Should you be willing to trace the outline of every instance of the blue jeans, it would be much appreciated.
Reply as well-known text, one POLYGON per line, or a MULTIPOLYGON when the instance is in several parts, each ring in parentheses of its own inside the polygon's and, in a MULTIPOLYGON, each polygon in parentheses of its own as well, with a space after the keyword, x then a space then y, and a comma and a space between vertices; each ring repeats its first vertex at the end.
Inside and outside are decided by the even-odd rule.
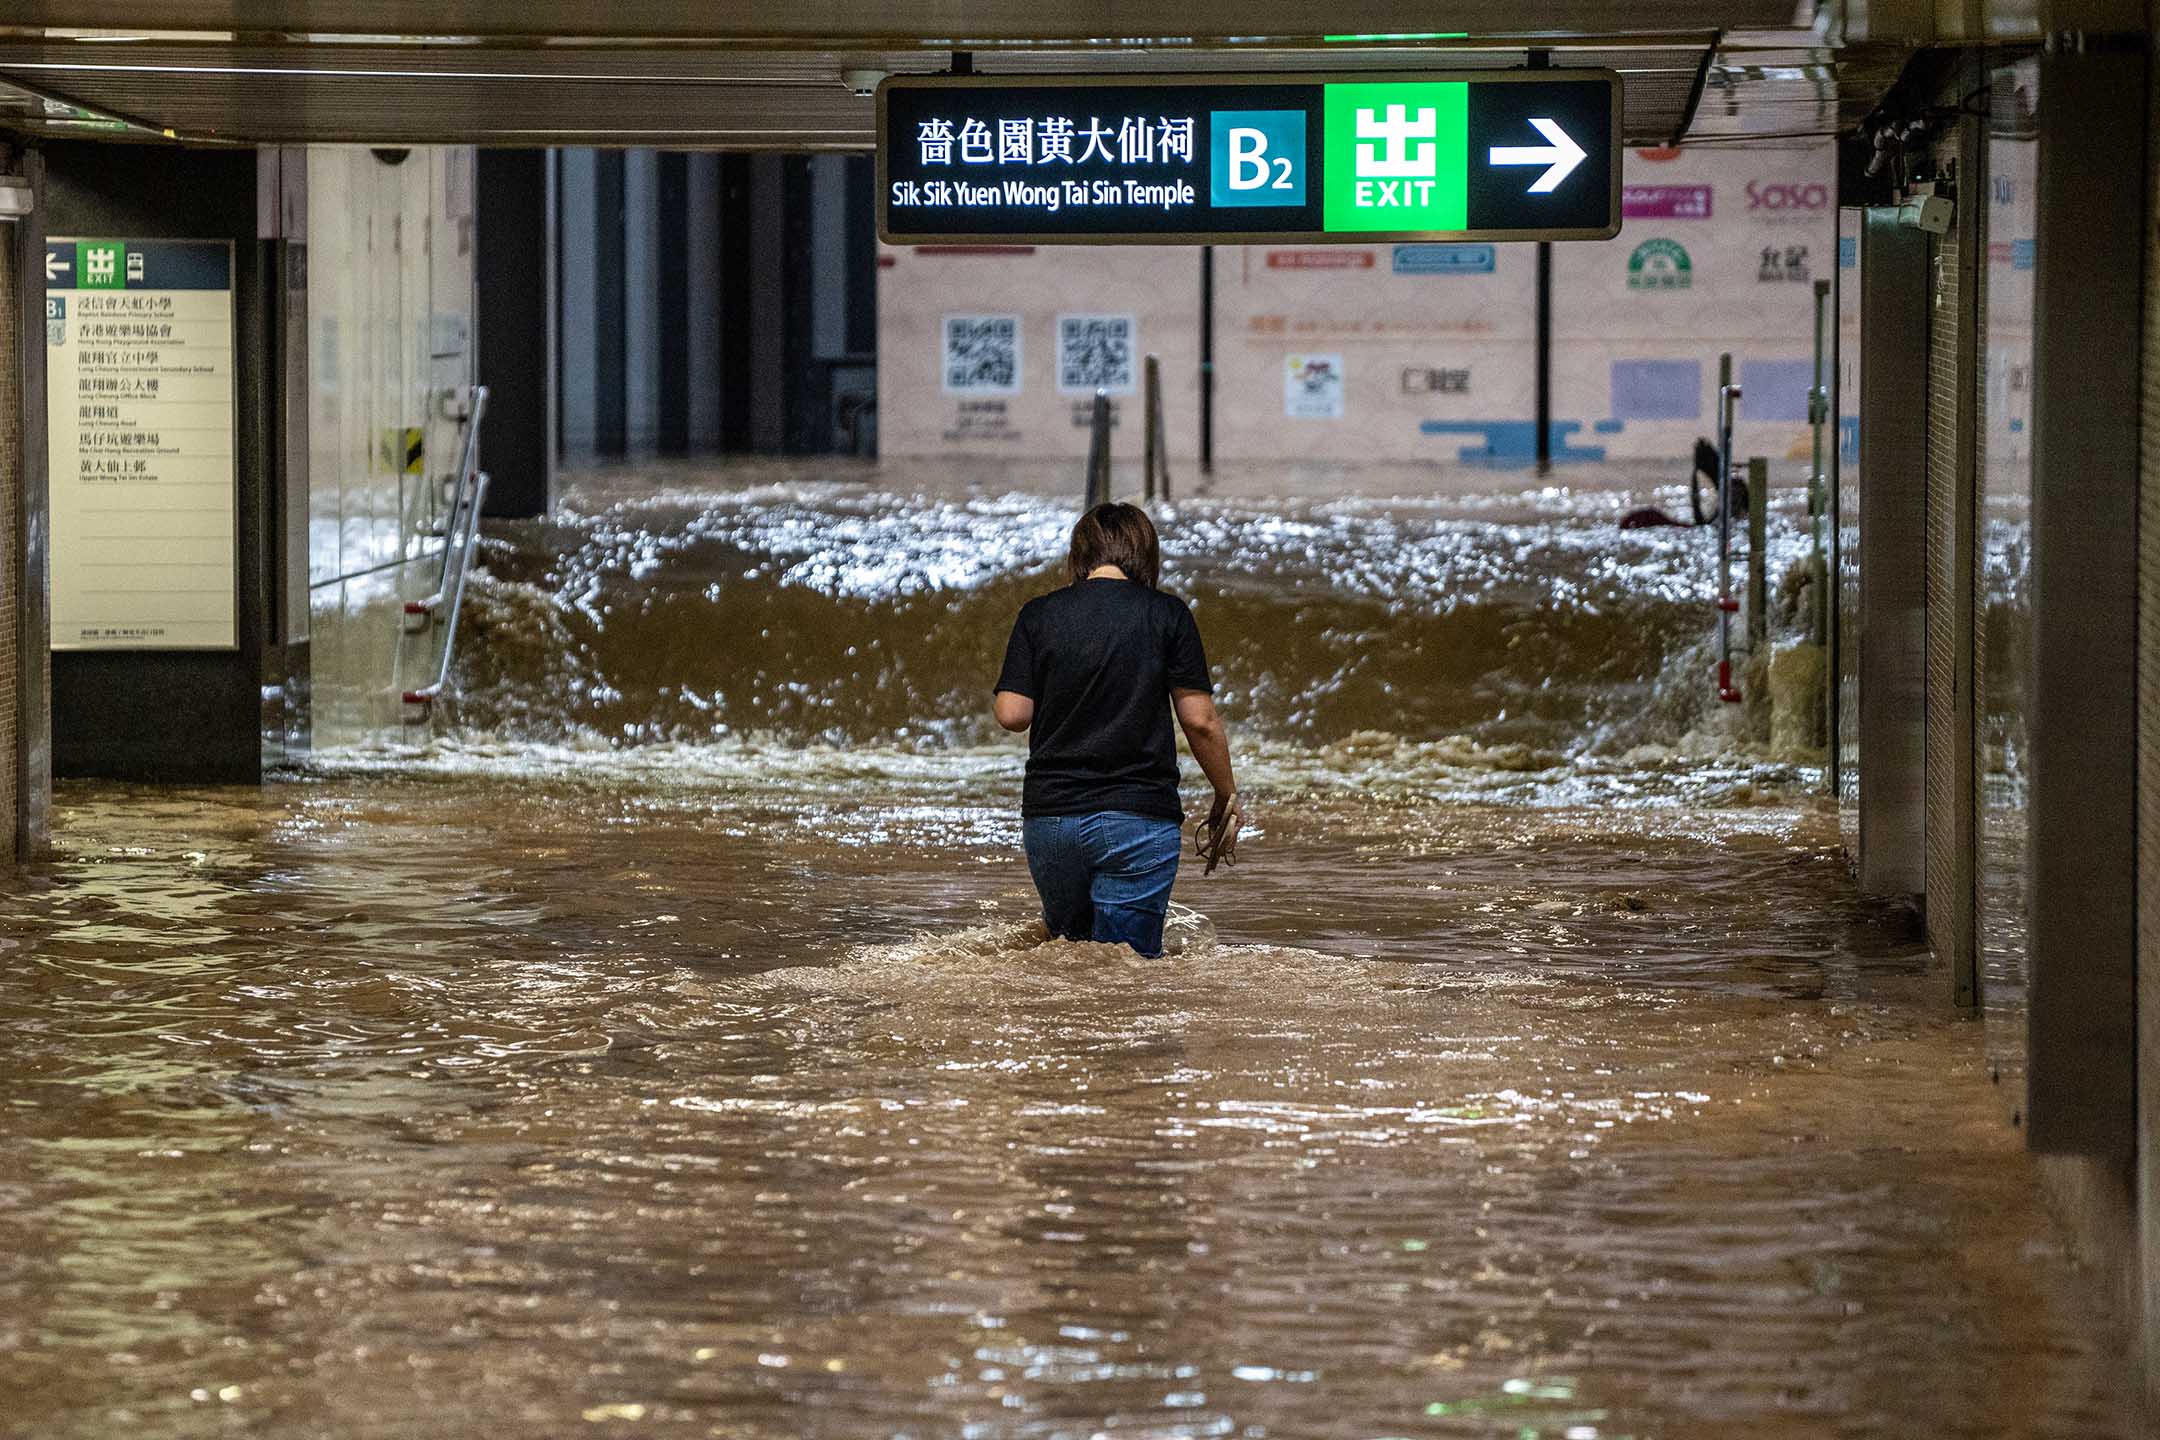
POLYGON ((1080 815, 1025 818, 1022 833, 1030 872, 1042 901, 1045 926, 1057 938, 1127 944, 1144 958, 1159 957, 1168 902, 1182 852, 1180 824, 1122 812, 1109 811, 1080 815))

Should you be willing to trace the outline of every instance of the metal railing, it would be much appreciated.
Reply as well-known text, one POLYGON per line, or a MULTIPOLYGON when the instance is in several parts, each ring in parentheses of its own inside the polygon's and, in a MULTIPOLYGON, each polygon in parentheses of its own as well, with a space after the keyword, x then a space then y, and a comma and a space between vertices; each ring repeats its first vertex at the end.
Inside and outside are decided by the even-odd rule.
POLYGON ((435 676, 427 685, 400 691, 405 723, 424 724, 448 680, 463 599, 479 537, 479 524, 490 477, 475 467, 478 436, 488 400, 488 387, 473 385, 464 416, 465 433, 443 528, 444 543, 437 587, 426 599, 407 603, 403 608, 405 633, 425 633, 441 623, 443 632, 435 676))
POLYGON ((1731 522, 1735 468, 1733 449, 1735 415, 1742 388, 1732 380, 1732 356, 1728 352, 1720 357, 1718 401, 1718 591, 1715 604, 1718 612, 1718 652, 1717 685, 1719 700, 1729 703, 1740 703, 1742 696, 1732 679, 1732 620, 1739 607, 1732 590, 1731 522))

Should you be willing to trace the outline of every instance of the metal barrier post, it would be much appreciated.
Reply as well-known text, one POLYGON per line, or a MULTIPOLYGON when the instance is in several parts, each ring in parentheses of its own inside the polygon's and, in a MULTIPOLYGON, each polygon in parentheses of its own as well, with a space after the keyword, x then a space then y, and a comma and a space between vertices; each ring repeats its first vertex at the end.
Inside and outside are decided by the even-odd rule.
POLYGON ((1159 359, 1151 353, 1144 360, 1145 387, 1144 392, 1144 467, 1143 498, 1152 503, 1156 494, 1156 479, 1161 429, 1159 375, 1159 359))
POLYGON ((1751 457, 1748 462, 1749 505, 1748 510, 1748 597, 1747 620, 1748 645, 1751 656, 1761 653, 1768 640, 1768 614, 1766 536, 1768 465, 1763 457, 1751 457))
POLYGON ((1731 519, 1734 470, 1733 447, 1734 412, 1741 393, 1732 378, 1732 358, 1729 352, 1720 356, 1718 403, 1718 506, 1718 657, 1717 684, 1720 701, 1736 704, 1743 697, 1732 681, 1731 650, 1731 620, 1738 607, 1731 590, 1731 519))
POLYGON ((1106 392, 1098 387, 1094 397, 1091 421, 1091 435, 1085 491, 1085 505, 1089 510, 1110 499, 1110 402, 1106 392))

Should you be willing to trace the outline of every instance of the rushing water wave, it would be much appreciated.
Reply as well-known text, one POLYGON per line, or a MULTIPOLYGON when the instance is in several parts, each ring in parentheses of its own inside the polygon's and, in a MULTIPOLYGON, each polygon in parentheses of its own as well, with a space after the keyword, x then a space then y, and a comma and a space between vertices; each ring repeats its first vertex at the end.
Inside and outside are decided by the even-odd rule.
MULTIPOLYGON (((567 506, 553 521, 496 526, 471 606, 453 727, 532 741, 598 738, 617 745, 761 735, 778 741, 948 746, 998 743, 984 700, 1013 616, 1025 599, 1059 583, 1071 501, 1016 491, 972 496, 894 492, 861 482, 800 482, 695 491, 674 488, 567 506)), ((1364 733, 1458 743, 1522 764, 1681 742, 1714 704, 1709 683, 1711 556, 1705 530, 1617 528, 1630 495, 1546 489, 1494 496, 1190 499, 1159 508, 1167 587, 1196 606, 1228 717, 1247 737, 1321 746, 1364 733)), ((1793 502, 1774 510, 1771 573, 1791 570, 1806 548, 1793 502)))

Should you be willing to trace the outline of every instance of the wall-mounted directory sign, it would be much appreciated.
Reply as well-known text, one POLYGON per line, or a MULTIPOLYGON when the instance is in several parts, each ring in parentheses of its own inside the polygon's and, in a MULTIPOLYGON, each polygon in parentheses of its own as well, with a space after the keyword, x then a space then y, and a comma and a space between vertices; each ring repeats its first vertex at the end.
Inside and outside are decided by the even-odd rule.
POLYGON ((878 90, 878 213, 880 238, 899 245, 938 242, 1118 243, 1365 242, 1396 240, 1606 239, 1620 229, 1620 81, 1612 72, 1547 70, 1143 78, 932 76, 890 78, 878 90))
POLYGON ((233 249, 229 241, 51 239, 46 246, 51 615, 54 649, 230 649, 236 647, 236 510, 233 249))

